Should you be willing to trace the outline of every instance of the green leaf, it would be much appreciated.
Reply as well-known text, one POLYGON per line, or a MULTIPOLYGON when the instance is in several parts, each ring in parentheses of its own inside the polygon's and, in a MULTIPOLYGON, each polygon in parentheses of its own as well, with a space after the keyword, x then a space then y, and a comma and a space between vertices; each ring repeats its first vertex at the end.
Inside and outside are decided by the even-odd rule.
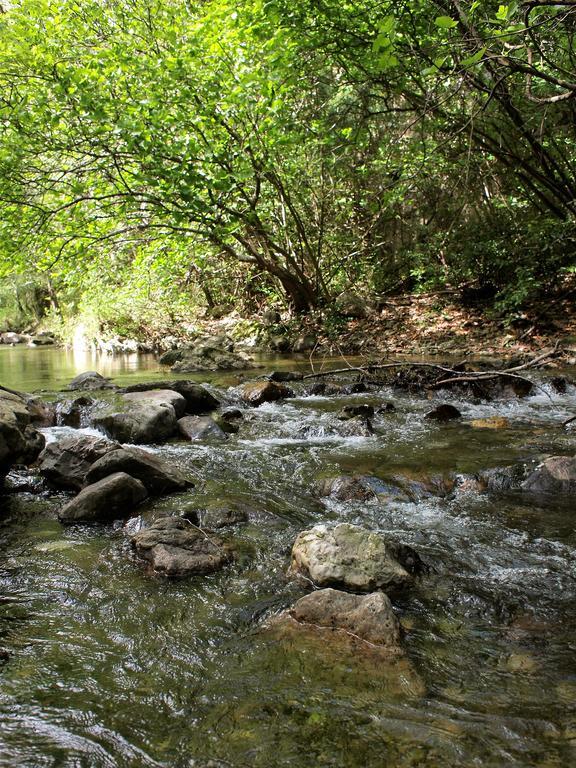
POLYGON ((449 29, 453 28, 457 26, 458 22, 450 17, 446 16, 438 16, 435 20, 435 24, 440 28, 445 29, 449 29))
POLYGON ((487 49, 484 47, 471 56, 465 59, 461 62, 461 66, 465 68, 471 67, 481 61, 487 49))

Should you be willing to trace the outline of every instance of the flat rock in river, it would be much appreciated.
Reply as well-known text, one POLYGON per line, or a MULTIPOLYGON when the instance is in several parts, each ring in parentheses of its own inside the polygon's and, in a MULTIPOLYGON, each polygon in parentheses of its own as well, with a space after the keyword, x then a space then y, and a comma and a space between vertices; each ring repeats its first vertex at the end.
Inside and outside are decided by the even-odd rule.
POLYGON ((114 519, 128 517, 135 507, 147 497, 147 491, 141 482, 123 472, 118 472, 86 487, 73 499, 60 510, 58 517, 62 523, 110 521, 114 519))
POLYGON ((177 417, 183 416, 186 410, 186 399, 179 393, 171 389, 157 389, 141 392, 132 392, 123 394, 122 397, 127 402, 138 405, 143 404, 160 404, 169 405, 173 407, 177 417))
POLYGON ((116 472, 123 472, 141 481, 149 493, 154 494, 170 493, 184 490, 194 486, 194 483, 172 464, 156 455, 140 449, 124 447, 108 452, 91 466, 86 477, 88 483, 96 482, 116 472))
POLYGON ((160 518, 151 527, 137 533, 131 541, 138 555, 150 562, 155 571, 173 577, 200 574, 207 574, 222 569, 232 558, 230 548, 220 539, 212 534, 206 533, 182 518, 160 518))
POLYGON ((312 592, 297 601, 289 610, 289 615, 300 624, 339 630, 352 634, 364 641, 386 648, 393 654, 402 653, 400 624, 394 612, 389 597, 381 591, 365 595, 357 595, 329 588, 312 592))
POLYGON ((68 388, 70 390, 89 390, 114 388, 109 379, 94 371, 87 371, 77 376, 69 383, 68 388))
POLYGON ((297 537, 292 550, 290 573, 303 577, 318 587, 335 587, 354 592, 369 592, 381 589, 386 590, 401 588, 411 583, 413 578, 409 571, 397 558, 402 546, 388 541, 382 536, 361 527, 345 523, 333 526, 321 524, 300 533, 297 537))

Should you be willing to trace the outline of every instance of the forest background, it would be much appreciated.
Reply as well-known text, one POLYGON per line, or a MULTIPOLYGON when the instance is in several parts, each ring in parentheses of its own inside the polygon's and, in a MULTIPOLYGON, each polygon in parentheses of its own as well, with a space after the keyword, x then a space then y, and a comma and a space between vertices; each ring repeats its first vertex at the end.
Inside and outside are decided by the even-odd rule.
POLYGON ((397 296, 444 295, 457 304, 480 307, 482 315, 506 328, 530 329, 551 305, 564 306, 573 296, 576 267, 576 1, 531 0, 504 5, 490 0, 353 0, 205 0, 17 0, 4 5, 0 14, 0 331, 47 328, 67 342, 80 325, 91 339, 117 335, 151 341, 187 333, 194 322, 235 312, 252 332, 250 319, 276 309, 283 322, 305 323, 311 318, 337 336, 354 300, 372 319, 397 296))

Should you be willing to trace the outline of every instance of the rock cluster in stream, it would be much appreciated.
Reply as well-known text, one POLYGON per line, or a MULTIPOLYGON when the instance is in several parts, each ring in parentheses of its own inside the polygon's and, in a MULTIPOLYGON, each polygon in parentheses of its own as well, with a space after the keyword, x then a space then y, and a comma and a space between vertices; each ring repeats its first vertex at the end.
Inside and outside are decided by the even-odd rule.
POLYGON ((387 592, 395 593, 412 584, 416 575, 423 570, 423 564, 418 554, 409 547, 387 540, 384 536, 355 525, 341 523, 336 525, 317 525, 299 534, 293 544, 289 574, 314 587, 316 591, 300 599, 286 612, 275 619, 273 623, 295 622, 294 626, 306 631, 330 630, 336 640, 349 633, 361 641, 377 646, 385 656, 397 656, 403 654, 400 625, 387 592))
MULTIPOLYGON (((34 464, 49 488, 76 493, 58 512, 63 524, 105 522, 129 517, 151 496, 182 492, 194 486, 194 480, 168 461, 136 445, 178 440, 224 443, 249 424, 255 408, 296 395, 340 395, 366 391, 370 385, 361 380, 343 385, 320 382, 310 387, 297 372, 276 372, 241 385, 232 392, 225 406, 206 388, 190 381, 145 382, 120 389, 94 371, 79 375, 68 387, 80 395, 51 406, 26 395, 0 390, 0 477, 16 464, 34 464), (102 436, 79 433, 63 436, 44 447, 44 438, 37 428, 54 424, 97 427, 102 436)), ((298 534, 291 551, 289 578, 314 590, 298 600, 276 619, 302 631, 330 633, 330 637, 350 636, 380 649, 384 657, 402 655, 401 628, 389 597, 411 586, 426 568, 417 552, 380 534, 348 523, 316 525, 298 534)), ((430 496, 445 497, 464 489, 481 492, 572 495, 576 490, 576 457, 550 456, 537 465, 518 464, 465 477, 435 475, 375 477, 360 475, 325 477, 316 481, 312 492, 328 506, 336 501, 365 505, 391 500, 413 502, 430 496)), ((227 566, 234 558, 234 543, 221 533, 223 528, 247 521, 248 511, 223 505, 204 510, 184 510, 181 517, 161 517, 130 537, 132 549, 154 573, 173 578, 209 574, 227 566)), ((394 403, 349 403, 333 414, 329 433, 346 437, 377 439, 383 420, 396 419, 394 403)), ((464 422, 461 412, 449 403, 440 403, 423 417, 431 430, 508 429, 511 422, 501 416, 464 422)), ((531 390, 527 384, 505 379, 482 384, 496 394, 522 396, 531 390)), ((420 380, 433 380, 427 372, 394 372, 395 385, 410 389, 420 380)), ((310 426, 305 424, 297 436, 306 440, 310 426)), ((210 357, 209 346, 194 354, 210 357)))

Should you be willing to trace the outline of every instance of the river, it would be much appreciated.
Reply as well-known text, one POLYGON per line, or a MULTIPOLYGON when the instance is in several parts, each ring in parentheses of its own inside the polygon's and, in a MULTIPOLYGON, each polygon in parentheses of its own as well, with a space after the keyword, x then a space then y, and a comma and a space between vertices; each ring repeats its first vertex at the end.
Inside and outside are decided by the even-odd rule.
MULTIPOLYGON (((574 501, 497 497, 468 492, 445 498, 320 503, 311 489, 318 478, 356 472, 379 478, 471 472, 550 454, 574 455, 574 434, 561 428, 562 420, 576 413, 576 388, 560 396, 547 388, 524 400, 483 403, 450 400, 462 410, 464 422, 438 424, 422 420, 430 401, 388 389, 336 398, 300 397, 248 411, 238 434, 218 445, 172 443, 155 449, 179 466, 194 470, 201 480, 193 491, 148 502, 140 511, 144 520, 222 501, 242 501, 252 509, 250 522, 231 531, 241 552, 233 566, 214 575, 172 582, 150 577, 131 553, 123 524, 62 527, 55 514, 64 497, 12 493, 0 498, 0 647, 7 653, 0 665, 0 765, 63 768, 192 768, 338 766, 342 768, 500 766, 552 768, 574 764, 576 753, 576 545, 574 501), (279 637, 267 630, 268 619, 303 593, 285 576, 292 544, 298 532, 323 520, 352 522, 377 530, 416 548, 431 568, 413 589, 394 602, 405 629, 406 662, 375 665, 325 646, 279 637), (345 404, 395 402, 398 412, 377 417, 375 436, 342 438, 334 434, 335 413, 345 404), (466 420, 495 415, 508 416, 511 426, 502 430, 473 430, 466 420)), ((0 349, 0 383, 23 390, 53 393, 82 370, 95 369, 119 382, 169 377, 152 356, 113 358, 79 357, 58 349, 0 349)), ((222 398, 234 402, 231 388, 243 374, 195 375, 222 398)), ((63 432, 52 428, 49 440, 63 432)))

